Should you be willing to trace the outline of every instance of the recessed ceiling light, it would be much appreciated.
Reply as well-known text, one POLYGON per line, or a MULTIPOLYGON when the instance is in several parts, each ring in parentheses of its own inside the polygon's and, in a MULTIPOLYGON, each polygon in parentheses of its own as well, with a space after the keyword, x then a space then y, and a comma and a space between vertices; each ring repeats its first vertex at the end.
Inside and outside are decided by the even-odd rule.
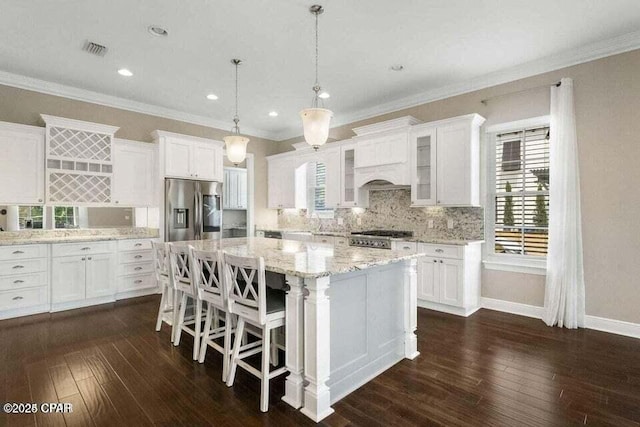
POLYGON ((278 112, 274 111, 272 111, 267 114, 271 117, 276 117, 278 116, 278 112))
POLYGON ((404 68, 404 66, 400 64, 396 64, 391 66, 390 69, 394 71, 402 71, 404 68))
POLYGON ((219 99, 218 96, 212 93, 206 96, 207 99, 212 100, 217 100, 219 99))
POLYGON ((326 99, 330 98, 330 94, 326 92, 323 92, 318 95, 319 98, 326 99))
POLYGON ((118 70, 118 73, 123 76, 128 77, 134 76, 133 75, 133 73, 129 70, 125 68, 122 68, 118 70))
POLYGON ((148 27, 148 29, 149 33, 155 36, 161 37, 165 37, 169 34, 167 30, 165 28, 158 26, 152 25, 148 27))

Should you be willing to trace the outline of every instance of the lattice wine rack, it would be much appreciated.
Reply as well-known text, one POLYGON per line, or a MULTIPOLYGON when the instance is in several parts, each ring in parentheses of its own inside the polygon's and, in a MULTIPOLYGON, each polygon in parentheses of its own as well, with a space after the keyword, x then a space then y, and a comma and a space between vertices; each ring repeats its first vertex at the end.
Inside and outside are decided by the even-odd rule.
POLYGON ((47 199, 48 203, 85 204, 98 205, 111 203, 113 161, 112 157, 113 149, 113 135, 117 129, 115 127, 42 115, 47 125, 47 151, 46 155, 47 175, 47 199))

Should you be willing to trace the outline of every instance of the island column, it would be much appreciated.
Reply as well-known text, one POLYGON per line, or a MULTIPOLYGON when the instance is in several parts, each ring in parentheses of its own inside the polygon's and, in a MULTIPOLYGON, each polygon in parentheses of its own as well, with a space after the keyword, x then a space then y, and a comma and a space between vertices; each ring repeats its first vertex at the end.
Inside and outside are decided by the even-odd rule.
POLYGON ((304 302, 304 378, 309 382, 305 388, 304 399, 304 406, 300 411, 317 423, 334 412, 330 405, 330 390, 327 384, 330 374, 330 299, 328 295, 330 284, 330 276, 315 278, 305 278, 304 283, 310 293, 304 302))
POLYGON ((286 320, 285 325, 286 347, 286 366, 290 373, 286 379, 285 386, 285 394, 281 399, 296 409, 301 407, 303 403, 303 388, 304 384, 303 371, 303 331, 303 282, 302 278, 290 275, 286 275, 286 281, 289 287, 287 292, 285 301, 286 305, 286 320))

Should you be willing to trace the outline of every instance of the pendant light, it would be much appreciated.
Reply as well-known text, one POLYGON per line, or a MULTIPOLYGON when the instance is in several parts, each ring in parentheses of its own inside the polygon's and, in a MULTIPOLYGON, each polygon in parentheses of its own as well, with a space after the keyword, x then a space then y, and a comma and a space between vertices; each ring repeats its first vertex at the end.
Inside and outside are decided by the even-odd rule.
POLYGON ((238 66, 243 62, 239 59, 232 59, 231 63, 235 65, 235 114, 233 119, 234 125, 232 129, 232 134, 223 138, 226 146, 226 153, 229 160, 237 166, 239 164, 245 160, 246 156, 246 150, 249 138, 240 135, 238 109, 238 66))
POLYGON ((309 10, 315 17, 315 83, 313 87, 314 95, 311 108, 304 109, 300 113, 303 123, 304 135, 306 142, 316 150, 326 143, 328 137, 331 119, 333 115, 332 111, 324 108, 323 100, 319 96, 321 89, 318 77, 318 16, 324 12, 323 6, 318 5, 312 5, 309 10))

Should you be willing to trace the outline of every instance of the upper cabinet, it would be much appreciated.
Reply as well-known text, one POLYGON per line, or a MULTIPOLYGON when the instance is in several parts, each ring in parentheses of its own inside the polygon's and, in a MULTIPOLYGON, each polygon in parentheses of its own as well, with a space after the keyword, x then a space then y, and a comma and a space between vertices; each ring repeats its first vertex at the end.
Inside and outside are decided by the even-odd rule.
POLYGON ((118 127, 51 116, 42 114, 46 126, 46 146, 45 150, 46 162, 46 202, 51 204, 100 205, 110 204, 114 201, 112 196, 113 176, 113 136, 118 127))
POLYGON ((368 192, 356 187, 355 182, 356 147, 355 143, 348 142, 341 144, 341 162, 340 169, 341 173, 340 178, 340 203, 339 207, 366 207, 368 204, 368 192))
POLYGON ((223 182, 223 142, 162 131, 155 131, 152 135, 159 144, 164 170, 163 176, 168 177, 223 182))
POLYGON ((0 122, 0 183, 0 204, 20 204, 24 205, 35 204, 42 204, 45 198, 44 177, 44 156, 45 134, 44 129, 39 127, 27 126, 4 122, 0 122))
POLYGON ((246 210, 248 202, 247 193, 248 189, 247 184, 247 170, 240 168, 224 168, 223 195, 223 209, 236 210, 246 210))
POLYGON ((296 208, 296 187, 295 183, 296 169, 291 161, 285 157, 272 158, 268 158, 268 208, 277 209, 296 208))
POLYGON ((413 126, 410 133, 412 204, 418 206, 439 205, 444 206, 479 206, 479 128, 486 119, 476 114, 471 114, 465 116, 413 126))
POLYGON ((114 139, 114 148, 113 189, 114 204, 121 206, 142 207, 156 205, 157 183, 157 144, 139 142, 120 139, 114 139))

